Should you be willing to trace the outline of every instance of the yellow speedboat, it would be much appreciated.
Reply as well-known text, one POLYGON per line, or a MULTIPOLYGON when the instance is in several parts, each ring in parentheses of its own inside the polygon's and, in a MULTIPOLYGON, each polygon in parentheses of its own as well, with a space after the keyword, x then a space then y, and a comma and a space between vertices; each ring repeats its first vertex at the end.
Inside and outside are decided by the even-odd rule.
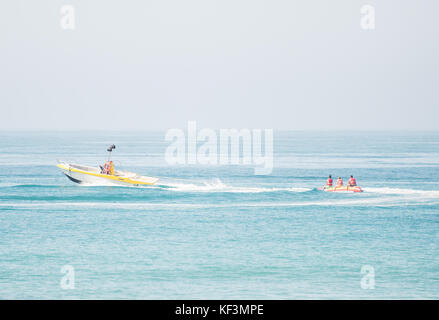
MULTIPOLYGON (((113 162, 110 161, 110 155, 107 163, 100 167, 100 168, 68 163, 63 162, 56 164, 70 180, 76 183, 83 184, 96 184, 100 185, 104 184, 115 185, 129 185, 133 186, 146 185, 154 185, 159 179, 157 178, 142 176, 132 172, 116 170, 114 168, 113 162)), ((114 144, 107 149, 110 153, 115 148, 114 144)))

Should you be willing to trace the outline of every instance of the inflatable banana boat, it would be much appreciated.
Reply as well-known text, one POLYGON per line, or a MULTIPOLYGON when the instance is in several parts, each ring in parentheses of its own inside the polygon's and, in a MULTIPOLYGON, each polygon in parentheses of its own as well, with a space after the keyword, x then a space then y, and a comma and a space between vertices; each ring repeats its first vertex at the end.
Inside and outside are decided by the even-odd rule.
POLYGON ((358 186, 338 186, 340 187, 334 186, 336 187, 323 187, 318 189, 327 192, 363 192, 362 188, 358 186))

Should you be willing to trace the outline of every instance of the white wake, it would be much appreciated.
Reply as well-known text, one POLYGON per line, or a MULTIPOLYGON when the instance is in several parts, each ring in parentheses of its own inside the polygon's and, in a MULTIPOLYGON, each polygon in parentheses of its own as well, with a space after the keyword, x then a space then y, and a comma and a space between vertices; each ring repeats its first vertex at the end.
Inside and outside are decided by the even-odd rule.
POLYGON ((289 192, 305 192, 313 190, 312 188, 294 187, 260 187, 238 186, 233 186, 223 183, 220 179, 216 179, 212 181, 206 181, 195 184, 196 183, 173 183, 173 182, 162 184, 162 186, 169 188, 169 190, 180 192, 219 192, 242 193, 253 193, 276 192, 286 191, 289 192))

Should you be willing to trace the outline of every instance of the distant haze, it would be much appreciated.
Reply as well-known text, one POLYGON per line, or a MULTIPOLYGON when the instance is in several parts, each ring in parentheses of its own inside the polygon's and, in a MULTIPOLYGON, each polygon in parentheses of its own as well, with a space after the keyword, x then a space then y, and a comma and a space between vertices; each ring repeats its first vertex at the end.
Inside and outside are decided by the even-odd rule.
POLYGON ((14 0, 0 2, 0 130, 16 129, 75 130, 97 129, 134 130, 185 128, 188 120, 196 120, 199 127, 222 128, 266 128, 300 130, 315 129, 402 129, 431 130, 438 129, 439 109, 439 19, 439 2, 435 0, 389 0, 385 1, 335 0, 290 1, 232 0, 162 0, 126 1, 82 0, 60 1, 53 0, 25 1, 14 0), (366 4, 374 5, 376 13, 376 30, 364 30, 360 27, 361 7, 366 4), (65 4, 74 5, 76 30, 63 30, 60 25, 61 7, 65 4))

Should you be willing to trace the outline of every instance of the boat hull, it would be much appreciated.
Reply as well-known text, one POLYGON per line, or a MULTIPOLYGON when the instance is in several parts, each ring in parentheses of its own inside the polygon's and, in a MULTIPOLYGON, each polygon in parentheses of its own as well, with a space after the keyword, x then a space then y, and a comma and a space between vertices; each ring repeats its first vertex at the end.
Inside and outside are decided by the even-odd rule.
POLYGON ((99 185, 114 185, 129 186, 150 185, 154 185, 158 180, 157 178, 138 176, 130 172, 130 176, 120 175, 113 175, 101 174, 97 168, 61 163, 57 165, 62 171, 70 181, 80 184, 99 185))

